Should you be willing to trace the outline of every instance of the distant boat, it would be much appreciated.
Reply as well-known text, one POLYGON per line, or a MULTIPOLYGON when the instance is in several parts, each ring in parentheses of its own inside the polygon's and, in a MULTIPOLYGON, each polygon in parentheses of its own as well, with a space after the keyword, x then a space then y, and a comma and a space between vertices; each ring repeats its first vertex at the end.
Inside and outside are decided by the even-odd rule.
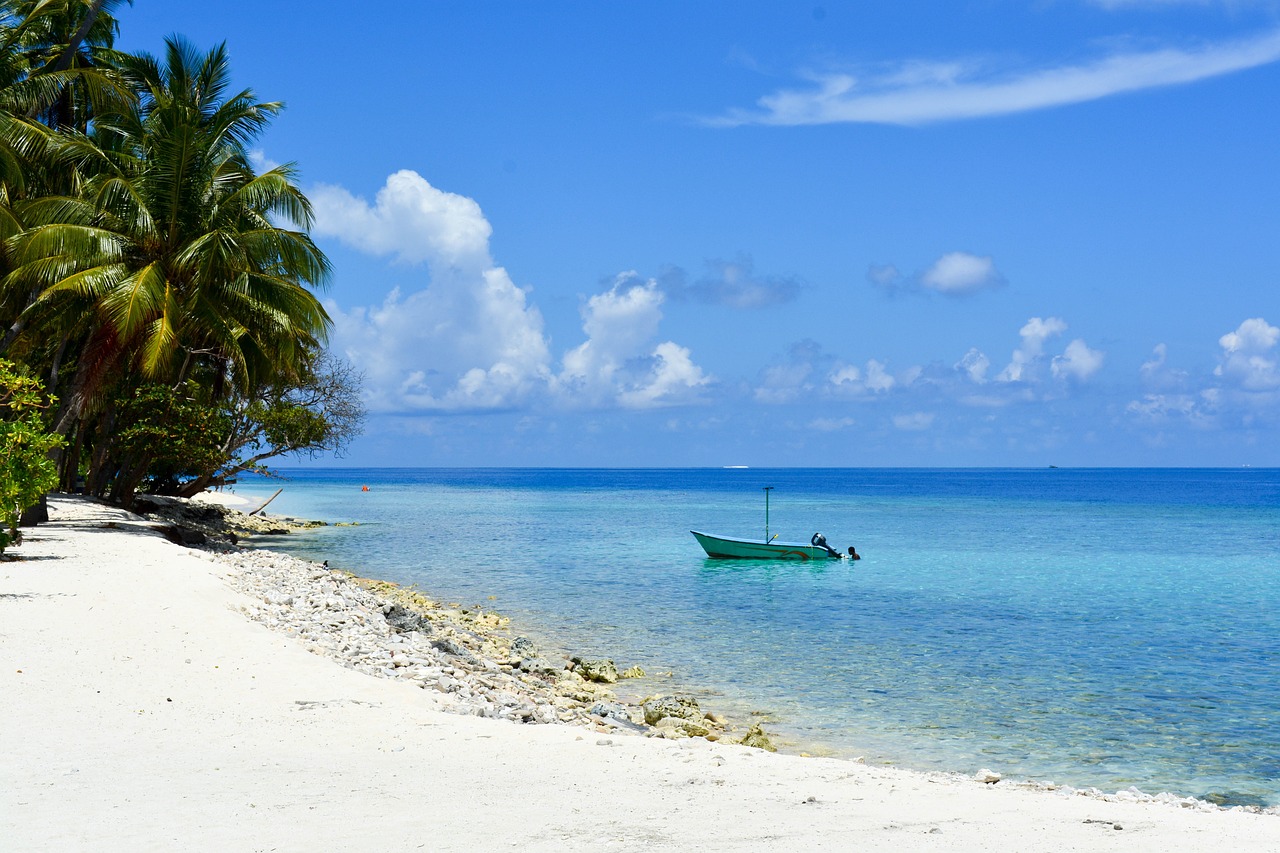
MULTIPOLYGON (((816 532, 809 543, 780 542, 769 534, 769 493, 774 487, 768 486, 762 488, 765 493, 765 539, 754 539, 716 535, 690 530, 709 557, 727 559, 817 560, 840 559, 846 556, 829 547, 823 535, 816 532)), ((849 556, 853 559, 860 559, 851 546, 849 556)))
POLYGON ((802 561, 813 560, 840 559, 843 555, 832 553, 825 548, 805 543, 780 542, 776 540, 749 539, 714 535, 696 531, 691 531, 709 557, 725 559, 753 559, 798 560, 802 561))

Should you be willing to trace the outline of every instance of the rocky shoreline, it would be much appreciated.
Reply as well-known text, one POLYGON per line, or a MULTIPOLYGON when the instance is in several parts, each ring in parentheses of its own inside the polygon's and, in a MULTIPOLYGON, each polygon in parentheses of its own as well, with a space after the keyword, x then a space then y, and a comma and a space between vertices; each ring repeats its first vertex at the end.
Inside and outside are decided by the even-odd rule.
MULTIPOLYGON (((148 516, 169 539, 202 552, 221 565, 224 581, 253 601, 239 609, 248 618, 300 641, 307 650, 369 675, 408 682, 423 690, 425 699, 442 711, 527 724, 577 725, 602 734, 627 734, 678 740, 692 738, 777 752, 772 739, 759 723, 743 725, 702 709, 694 696, 661 692, 633 702, 620 699, 611 685, 646 676, 638 666, 620 673, 612 660, 545 655, 530 638, 513 634, 510 619, 497 613, 435 601, 417 591, 389 582, 369 579, 286 554, 240 545, 241 536, 283 535, 328 525, 324 522, 277 516, 252 516, 223 505, 194 500, 148 497, 137 510, 148 516)), ((1112 793, 1045 782, 1002 779, 1001 774, 984 768, 975 774, 925 773, 934 778, 1055 792, 1111 802, 1159 803, 1200 811, 1234 810, 1280 816, 1280 807, 1227 806, 1169 793, 1149 794, 1134 788, 1112 793)))
POLYGON ((241 610, 248 618, 301 641, 308 650, 373 676, 402 680, 423 689, 440 710, 523 723, 581 725, 603 734, 625 733, 674 739, 695 737, 775 751, 774 744, 759 724, 741 728, 719 715, 703 711, 694 697, 684 694, 657 694, 635 703, 620 700, 611 685, 646 675, 638 666, 619 672, 613 660, 573 657, 551 660, 528 637, 513 635, 509 619, 497 613, 448 605, 392 583, 364 578, 290 555, 239 545, 242 536, 281 535, 322 526, 326 523, 276 516, 252 516, 218 504, 151 496, 140 499, 134 510, 150 518, 174 542, 203 550, 222 566, 227 583, 253 600, 241 610))

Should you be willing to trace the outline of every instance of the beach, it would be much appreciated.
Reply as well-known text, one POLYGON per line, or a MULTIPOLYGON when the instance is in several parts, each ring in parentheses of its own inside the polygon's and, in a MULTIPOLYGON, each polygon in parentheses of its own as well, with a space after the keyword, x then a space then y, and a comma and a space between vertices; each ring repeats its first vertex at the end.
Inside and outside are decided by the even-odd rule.
MULTIPOLYGON (((289 606, 253 584, 248 560, 182 547, 163 537, 155 523, 84 498, 52 496, 49 523, 34 529, 0 566, 0 666, 6 710, 0 765, 0 836, 12 850, 567 850, 706 850, 899 849, 1138 850, 1274 850, 1280 816, 1246 809, 1220 809, 1187 798, 1081 792, 866 765, 851 761, 773 754, 720 739, 647 737, 546 697, 520 695, 509 705, 471 688, 481 675, 453 673, 461 689, 429 687, 422 678, 386 677, 339 664, 323 645, 269 609, 289 606)), ((370 648, 367 659, 387 661, 386 670, 445 666, 435 659, 370 648)), ((333 600, 347 582, 319 565, 303 580, 333 600)), ((488 679, 520 677, 482 656, 472 653, 488 679)), ((408 641, 375 625, 392 646, 408 641)))

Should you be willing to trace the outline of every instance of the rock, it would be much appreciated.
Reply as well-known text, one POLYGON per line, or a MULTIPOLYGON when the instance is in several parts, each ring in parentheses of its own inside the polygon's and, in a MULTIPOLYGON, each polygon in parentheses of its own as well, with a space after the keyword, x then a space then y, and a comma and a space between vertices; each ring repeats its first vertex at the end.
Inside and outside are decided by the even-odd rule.
POLYGON ((625 705, 615 702, 597 701, 590 708, 588 712, 624 729, 638 733, 645 731, 645 727, 637 723, 632 719, 630 711, 625 705))
POLYGON ((426 634, 432 633, 431 621, 421 614, 393 602, 384 612, 385 619, 390 626, 397 631, 402 632, 416 631, 426 634))
POLYGON ((435 648, 469 663, 475 663, 475 659, 469 650, 452 640, 444 637, 431 640, 431 645, 435 648))
POLYGON ((655 728, 667 730, 672 729, 678 730, 680 734, 690 737, 704 737, 712 733, 709 728, 694 721, 677 717, 664 717, 653 724, 655 728))
POLYGON ((617 670, 613 661, 608 659, 584 659, 576 657, 572 659, 582 677, 589 681, 610 684, 616 683, 619 678, 617 670))
POLYGON ((645 671, 640 666, 636 665, 629 668, 619 674, 619 678, 625 679, 640 678, 646 675, 645 671))
POLYGON ((648 698, 641 705, 644 714, 645 722, 650 725, 654 725, 660 720, 667 717, 674 717, 700 723, 704 716, 699 707, 696 699, 687 695, 668 695, 648 698))
POLYGON ((525 672, 543 675, 556 675, 564 668, 554 664, 542 657, 538 649, 530 639, 522 635, 513 639, 510 648, 512 661, 511 665, 525 672))
POLYGON ((202 531, 177 525, 172 525, 163 529, 163 533, 169 540, 185 547, 194 547, 206 544, 208 540, 207 535, 202 531))
POLYGON ((984 768, 978 771, 974 778, 977 781, 987 784, 995 784, 1002 780, 1001 774, 984 768))
POLYGON ((771 739, 764 731, 760 724, 756 724, 749 729, 747 733, 740 742, 742 745, 760 749, 770 752, 776 752, 777 750, 771 739))

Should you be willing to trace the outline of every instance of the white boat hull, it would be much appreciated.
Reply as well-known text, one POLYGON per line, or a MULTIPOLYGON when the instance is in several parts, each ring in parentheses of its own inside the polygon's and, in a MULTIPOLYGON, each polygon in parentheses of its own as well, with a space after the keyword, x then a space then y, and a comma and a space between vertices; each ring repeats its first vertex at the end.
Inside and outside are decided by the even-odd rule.
POLYGON ((748 559, 793 560, 801 561, 837 559, 825 549, 806 543, 784 542, 721 536, 691 531, 709 557, 720 559, 748 559))

